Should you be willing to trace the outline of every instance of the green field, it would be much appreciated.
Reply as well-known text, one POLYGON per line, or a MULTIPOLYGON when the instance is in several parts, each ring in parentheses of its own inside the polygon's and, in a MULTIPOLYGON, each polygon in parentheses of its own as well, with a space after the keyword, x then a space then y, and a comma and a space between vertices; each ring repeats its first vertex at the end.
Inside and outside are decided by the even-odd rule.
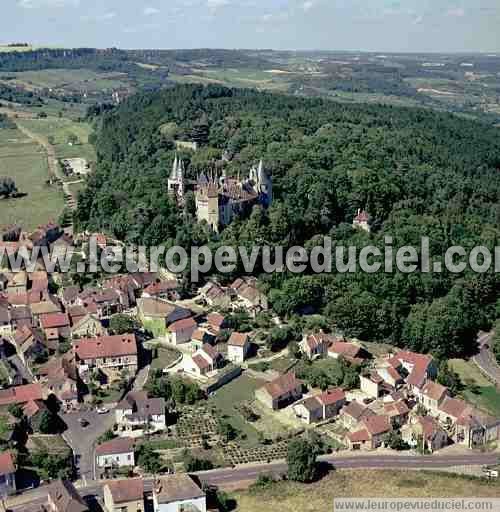
POLYGON ((254 397, 254 391, 262 385, 262 382, 243 374, 243 375, 224 386, 215 393, 215 395, 209 398, 209 402, 213 403, 222 413, 235 429, 246 435, 246 439, 242 442, 242 446, 250 446, 258 444, 259 439, 257 430, 249 423, 245 421, 241 414, 236 410, 234 406, 244 401, 252 400, 254 397))
POLYGON ((91 132, 91 128, 89 124, 81 122, 76 122, 66 118, 53 117, 49 117, 44 119, 36 119, 20 120, 19 123, 34 133, 41 136, 47 141, 50 137, 54 137, 54 145, 57 158, 75 158, 80 157, 91 161, 95 161, 95 152, 93 146, 88 143, 88 138, 91 132), (68 143, 68 138, 71 133, 78 137, 79 143, 71 146, 68 143))
POLYGON ((495 416, 496 417, 500 417, 500 393, 495 386, 491 386, 484 387, 480 387, 476 393, 468 390, 463 393, 465 399, 478 407, 495 416))
POLYGON ((43 149, 26 137, 17 129, 12 130, 0 129, 0 175, 12 177, 15 181, 19 192, 28 194, 24 197, 0 201, 0 224, 18 223, 27 229, 32 229, 49 220, 57 220, 64 207, 63 195, 61 190, 55 186, 49 187, 46 183, 48 176, 47 158, 43 149))
POLYGON ((280 511, 295 512, 314 512, 333 511, 333 498, 407 498, 490 497, 499 497, 500 485, 498 481, 489 481, 436 472, 416 471, 362 470, 358 469, 334 471, 317 483, 307 485, 289 482, 282 482, 271 485, 269 489, 240 492, 233 495, 237 502, 239 512, 276 512, 280 511))

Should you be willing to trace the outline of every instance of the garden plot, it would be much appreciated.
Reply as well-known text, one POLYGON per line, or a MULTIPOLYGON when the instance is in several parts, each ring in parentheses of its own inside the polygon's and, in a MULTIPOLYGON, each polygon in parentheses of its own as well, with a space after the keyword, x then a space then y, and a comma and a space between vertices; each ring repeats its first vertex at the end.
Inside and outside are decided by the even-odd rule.
POLYGON ((182 444, 190 449, 201 448, 206 444, 213 446, 217 445, 220 441, 220 437, 218 431, 218 422, 212 409, 199 405, 195 407, 186 407, 182 408, 175 428, 177 437, 182 444))

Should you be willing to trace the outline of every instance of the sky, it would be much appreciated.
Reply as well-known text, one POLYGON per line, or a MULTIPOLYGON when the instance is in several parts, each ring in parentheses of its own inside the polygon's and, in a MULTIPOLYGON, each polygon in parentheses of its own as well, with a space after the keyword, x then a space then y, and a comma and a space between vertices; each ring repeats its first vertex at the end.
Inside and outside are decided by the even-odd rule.
POLYGON ((0 0, 0 43, 27 42, 37 45, 70 47, 171 48, 264 48, 298 50, 344 50, 390 52, 500 52, 500 0, 144 0, 0 0))

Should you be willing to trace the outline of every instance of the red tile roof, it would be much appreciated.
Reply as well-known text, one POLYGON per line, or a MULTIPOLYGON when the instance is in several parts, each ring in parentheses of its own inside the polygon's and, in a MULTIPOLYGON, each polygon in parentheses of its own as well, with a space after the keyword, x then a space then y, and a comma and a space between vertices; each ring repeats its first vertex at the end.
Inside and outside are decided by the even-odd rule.
POLYGON ((142 478, 131 478, 124 480, 114 480, 110 481, 105 484, 109 489, 113 499, 114 504, 122 504, 143 500, 144 496, 144 483, 142 478))
POLYGON ((336 341, 329 347, 328 352, 346 356, 354 358, 357 357, 361 350, 361 347, 351 343, 339 341, 336 341))
POLYGON ((40 316, 40 320, 42 328, 47 329, 66 327, 70 326, 70 322, 67 313, 49 313, 47 314, 43 314, 40 316))
POLYGON ((368 431, 372 435, 378 435, 392 430, 390 420, 387 416, 377 415, 369 416, 362 419, 362 421, 368 431))
POLYGON ((192 360, 197 367, 201 370, 208 368, 210 364, 206 359, 199 354, 195 354, 194 356, 193 354, 192 360))
POLYGON ((399 351, 394 357, 395 359, 412 366, 409 377, 407 379, 407 384, 421 388, 425 381, 428 367, 432 361, 432 357, 428 355, 420 354, 407 351, 399 351))
POLYGON ((439 410, 443 412, 453 418, 457 418, 458 419, 461 415, 465 413, 468 408, 468 404, 462 400, 450 397, 446 397, 442 404, 440 405, 439 410))
POLYGON ((370 440, 370 436, 369 432, 365 429, 361 429, 361 430, 347 434, 348 439, 353 443, 358 442, 366 442, 370 440))
POLYGON ((133 439, 124 437, 125 438, 116 438, 109 441, 103 443, 97 446, 95 451, 97 455, 113 455, 132 452, 134 451, 135 442, 133 439))
POLYGON ((80 360, 99 359, 97 358, 137 355, 138 350, 135 335, 133 334, 123 334, 125 335, 105 336, 94 338, 83 338, 74 343, 74 350, 77 356, 80 360))
POLYGON ((306 341, 307 345, 312 351, 321 345, 329 345, 335 341, 335 338, 323 333, 319 333, 315 334, 311 334, 307 336, 306 341))
POLYGON ((349 415, 356 420, 358 420, 364 415, 368 413, 368 415, 370 410, 364 405, 360 403, 355 400, 353 400, 346 406, 342 409, 343 414, 349 415))
POLYGON ((0 454, 0 475, 2 476, 11 474, 15 473, 15 469, 14 462, 12 455, 10 451, 7 451, 0 454))
POLYGON ((43 399, 43 393, 41 385, 38 383, 34 383, 15 387, 3 390, 0 390, 0 406, 10 405, 11 404, 22 404, 30 401, 43 399))
POLYGON ((437 400, 438 401, 442 399, 447 392, 447 388, 433 381, 428 381, 424 386, 422 390, 422 394, 428 397, 433 400, 437 400))
POLYGON ((227 345, 233 346, 244 347, 246 343, 247 343, 249 338, 248 334, 245 333, 233 332, 230 337, 227 343, 227 345))
POLYGON ((176 332, 184 330, 193 329, 195 329, 197 325, 194 319, 192 318, 184 318, 186 319, 179 320, 171 324, 168 328, 171 332, 176 332))
POLYGON ((327 391, 321 394, 316 397, 321 403, 321 404, 326 406, 334 404, 340 401, 345 400, 345 393, 343 389, 339 388, 335 388, 327 391))
POLYGON ((294 373, 287 373, 268 383, 264 387, 269 394, 274 399, 278 398, 292 391, 302 387, 302 381, 297 379, 294 373))

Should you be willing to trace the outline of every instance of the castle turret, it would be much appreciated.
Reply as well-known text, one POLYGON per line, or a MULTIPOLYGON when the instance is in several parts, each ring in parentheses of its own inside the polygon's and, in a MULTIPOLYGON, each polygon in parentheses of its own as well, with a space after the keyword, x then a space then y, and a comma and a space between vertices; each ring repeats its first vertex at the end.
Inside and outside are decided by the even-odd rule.
POLYGON ((183 161, 176 155, 173 163, 172 170, 170 176, 168 180, 168 194, 173 197, 175 197, 178 203, 182 204, 184 200, 185 188, 185 170, 183 161))

